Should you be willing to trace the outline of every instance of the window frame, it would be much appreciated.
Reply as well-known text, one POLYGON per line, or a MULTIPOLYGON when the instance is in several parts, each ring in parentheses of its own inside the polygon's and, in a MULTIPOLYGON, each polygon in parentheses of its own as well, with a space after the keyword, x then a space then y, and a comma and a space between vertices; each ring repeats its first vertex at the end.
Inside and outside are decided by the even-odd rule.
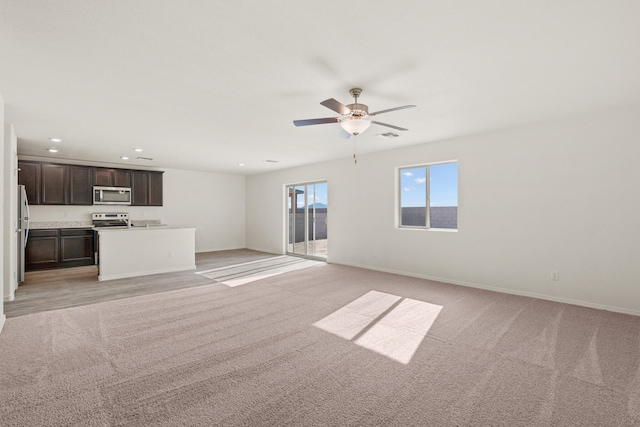
MULTIPOLYGON (((396 228, 406 230, 426 230, 450 232, 457 232, 459 228, 459 224, 456 228, 439 228, 431 227, 431 215, 430 202, 431 198, 430 181, 430 166, 457 163, 459 168, 459 160, 450 160, 426 163, 396 167, 396 174, 397 184, 396 189, 397 193, 396 202, 396 228), (425 226, 413 225, 402 225, 402 196, 403 192, 402 177, 402 172, 409 169, 415 169, 418 168, 425 168, 425 179, 426 204, 425 226)), ((459 169, 458 170, 458 179, 457 192, 459 195, 459 169)), ((459 209, 459 201, 456 207, 459 209)), ((458 215, 455 216, 457 220, 458 215)))

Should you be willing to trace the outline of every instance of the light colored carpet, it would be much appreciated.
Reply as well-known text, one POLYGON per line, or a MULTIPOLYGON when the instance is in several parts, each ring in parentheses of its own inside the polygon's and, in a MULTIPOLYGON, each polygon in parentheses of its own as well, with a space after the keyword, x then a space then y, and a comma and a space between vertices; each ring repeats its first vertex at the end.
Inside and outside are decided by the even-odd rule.
POLYGON ((24 316, 8 319, 0 338, 0 425, 5 426, 504 426, 640 426, 640 318, 574 306, 330 264, 282 274, 236 287, 216 284, 24 316), (412 339, 396 341, 401 330, 421 339, 399 358, 392 350, 412 339))
POLYGON ((326 262, 306 259, 292 256, 283 255, 273 257, 263 260, 258 260, 196 272, 198 274, 226 285, 232 287, 238 286, 281 274, 308 268, 326 265, 326 262))

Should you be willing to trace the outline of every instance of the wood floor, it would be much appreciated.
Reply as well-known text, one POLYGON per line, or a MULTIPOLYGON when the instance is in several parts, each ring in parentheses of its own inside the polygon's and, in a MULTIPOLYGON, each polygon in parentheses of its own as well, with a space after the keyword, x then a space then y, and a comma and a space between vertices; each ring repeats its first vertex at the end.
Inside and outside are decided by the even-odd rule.
MULTIPOLYGON (((88 266, 26 273, 24 283, 16 290, 15 299, 4 303, 4 311, 7 318, 16 317, 39 312, 91 304, 99 302, 192 287, 212 284, 214 281, 195 273, 194 270, 183 272, 169 273, 98 282, 98 271, 96 266, 88 266)), ((196 271, 204 270, 272 257, 272 254, 245 249, 200 253, 196 254, 196 271)))

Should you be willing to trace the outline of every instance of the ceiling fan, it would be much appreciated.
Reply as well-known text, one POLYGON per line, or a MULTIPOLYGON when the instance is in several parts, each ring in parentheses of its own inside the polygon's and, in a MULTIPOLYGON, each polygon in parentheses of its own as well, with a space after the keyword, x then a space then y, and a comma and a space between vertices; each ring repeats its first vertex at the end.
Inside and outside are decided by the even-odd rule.
POLYGON ((369 113, 367 105, 358 103, 358 98, 363 90, 359 88, 353 88, 349 91, 356 101, 352 104, 344 105, 335 99, 331 98, 321 102, 320 104, 340 114, 338 117, 298 120, 293 120, 294 126, 304 126, 331 123, 340 123, 342 129, 340 136, 344 138, 348 138, 352 135, 357 135, 365 131, 372 123, 392 128, 397 130, 404 131, 409 130, 401 127, 368 119, 371 117, 384 113, 415 107, 417 105, 407 105, 369 113))

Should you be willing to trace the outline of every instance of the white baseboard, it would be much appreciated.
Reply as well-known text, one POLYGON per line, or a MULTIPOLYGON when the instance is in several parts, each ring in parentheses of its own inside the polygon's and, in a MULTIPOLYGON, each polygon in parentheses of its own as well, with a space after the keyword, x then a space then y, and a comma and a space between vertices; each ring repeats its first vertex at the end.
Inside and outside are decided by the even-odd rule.
POLYGON ((640 316, 640 311, 638 310, 624 308, 565 298, 515 290, 490 286, 469 282, 460 281, 426 275, 409 273, 390 269, 380 268, 356 264, 340 262, 333 264, 343 265, 401 275, 451 284, 475 288, 514 295, 522 296, 585 307, 632 315, 636 316, 640 316))
POLYGON ((6 316, 3 314, 0 318, 0 331, 1 333, 6 320, 6 316))
POLYGON ((215 252, 224 251, 235 250, 246 249, 245 245, 240 247, 232 246, 234 247, 225 247, 205 248, 200 248, 195 251, 195 253, 202 253, 215 252))

